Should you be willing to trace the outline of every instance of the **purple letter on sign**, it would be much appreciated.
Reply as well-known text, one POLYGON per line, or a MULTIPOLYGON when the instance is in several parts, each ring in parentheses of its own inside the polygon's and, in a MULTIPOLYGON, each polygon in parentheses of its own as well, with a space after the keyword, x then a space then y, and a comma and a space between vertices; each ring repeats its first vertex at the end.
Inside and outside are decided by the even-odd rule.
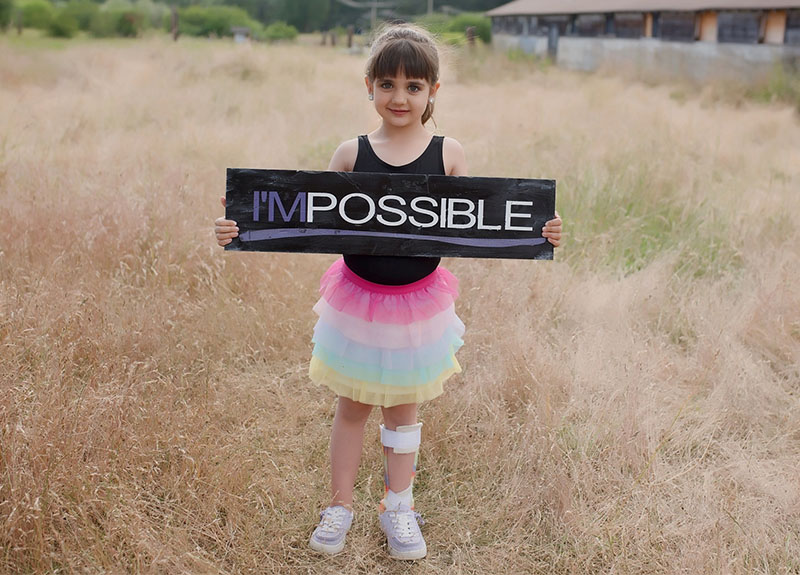
POLYGON ((276 191, 269 191, 268 217, 270 222, 274 221, 274 209, 276 202, 284 222, 289 222, 298 206, 299 205, 300 222, 305 222, 306 210, 306 196, 305 192, 298 193, 288 213, 286 212, 279 195, 276 191))

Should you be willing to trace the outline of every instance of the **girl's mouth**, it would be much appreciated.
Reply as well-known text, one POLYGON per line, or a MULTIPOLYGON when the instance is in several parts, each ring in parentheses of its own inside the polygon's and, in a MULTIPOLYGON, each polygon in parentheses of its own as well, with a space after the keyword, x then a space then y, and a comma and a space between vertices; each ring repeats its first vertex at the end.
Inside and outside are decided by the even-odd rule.
POLYGON ((390 109, 388 110, 394 114, 394 115, 401 116, 405 114, 409 113, 409 110, 398 110, 390 109))

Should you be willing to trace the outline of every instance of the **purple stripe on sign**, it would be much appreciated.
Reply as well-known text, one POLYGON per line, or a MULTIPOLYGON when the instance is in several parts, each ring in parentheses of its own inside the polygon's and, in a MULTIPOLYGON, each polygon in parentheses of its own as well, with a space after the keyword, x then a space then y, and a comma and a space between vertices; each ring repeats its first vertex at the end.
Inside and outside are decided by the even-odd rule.
POLYGON ((270 229, 268 230, 256 230, 242 233, 239 237, 242 242, 317 236, 340 236, 373 237, 409 240, 435 241, 452 244, 476 247, 499 248, 505 247, 534 246, 545 243, 546 238, 516 239, 489 239, 429 236, 414 234, 398 234, 386 232, 378 232, 326 229, 270 229))

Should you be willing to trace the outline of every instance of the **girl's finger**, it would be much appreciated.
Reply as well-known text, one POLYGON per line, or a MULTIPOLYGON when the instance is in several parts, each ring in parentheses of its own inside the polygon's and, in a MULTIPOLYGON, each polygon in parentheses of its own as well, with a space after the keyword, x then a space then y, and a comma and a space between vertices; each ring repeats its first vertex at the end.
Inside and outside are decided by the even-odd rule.
POLYGON ((220 196, 220 201, 223 207, 226 207, 226 199, 223 195, 221 198, 220 196))
POLYGON ((220 233, 220 232, 224 233, 236 231, 237 233, 239 230, 239 228, 235 226, 215 226, 215 233, 220 233))
POLYGON ((226 239, 228 240, 221 240, 218 242, 220 246, 224 246, 227 245, 233 241, 230 239, 226 239))
POLYGON ((216 236, 218 240, 223 239, 229 238, 238 237, 238 232, 232 232, 224 233, 218 232, 217 231, 216 236))
POLYGON ((235 221, 231 220, 227 220, 222 217, 215 219, 215 225, 220 226, 235 226, 237 225, 235 221))

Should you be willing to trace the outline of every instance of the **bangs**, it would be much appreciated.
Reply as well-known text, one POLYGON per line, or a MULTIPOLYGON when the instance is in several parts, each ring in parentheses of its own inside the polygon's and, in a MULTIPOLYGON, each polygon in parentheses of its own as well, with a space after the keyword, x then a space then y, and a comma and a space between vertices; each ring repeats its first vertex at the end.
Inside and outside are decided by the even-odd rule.
POLYGON ((396 76, 401 73, 410 79, 423 79, 433 84, 438 80, 438 59, 434 51, 433 55, 421 45, 403 38, 399 38, 388 41, 373 58, 367 71, 368 76, 371 80, 396 76))

